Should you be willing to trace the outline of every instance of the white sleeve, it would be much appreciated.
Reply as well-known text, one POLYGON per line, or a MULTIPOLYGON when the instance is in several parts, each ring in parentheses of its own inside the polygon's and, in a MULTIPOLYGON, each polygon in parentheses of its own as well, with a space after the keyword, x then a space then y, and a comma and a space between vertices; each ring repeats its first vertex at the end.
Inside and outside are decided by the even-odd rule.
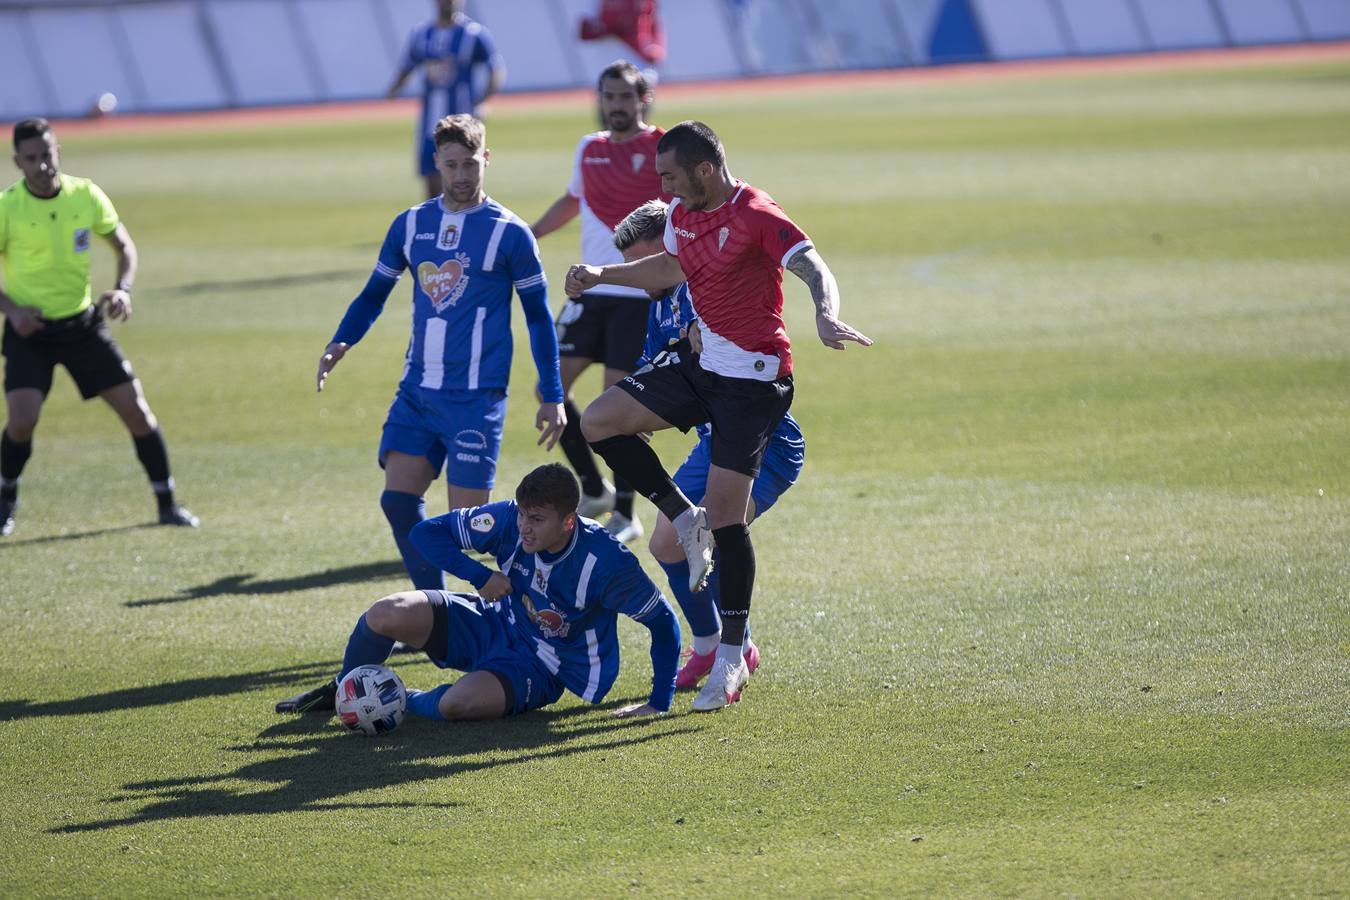
POLYGON ((676 209, 680 202, 679 198, 674 198, 668 206, 664 236, 663 240, 665 249, 670 255, 678 256, 678 247, 674 231, 673 220, 673 216, 676 209))
POLYGON ((570 182, 567 187, 567 193, 574 198, 580 199, 584 198, 584 188, 582 176, 582 161, 584 150, 595 136, 594 134, 588 134, 582 138, 577 147, 574 158, 574 165, 570 182))

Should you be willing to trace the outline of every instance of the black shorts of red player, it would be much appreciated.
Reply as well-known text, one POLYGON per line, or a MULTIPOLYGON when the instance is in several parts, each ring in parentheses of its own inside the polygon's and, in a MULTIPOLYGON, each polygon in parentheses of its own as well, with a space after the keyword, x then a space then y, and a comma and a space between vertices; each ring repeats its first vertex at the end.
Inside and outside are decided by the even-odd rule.
POLYGON ((605 367, 627 373, 633 372, 643 351, 647 332, 650 304, 643 297, 625 297, 587 293, 574 300, 569 300, 557 316, 557 330, 560 356, 585 358, 602 363, 605 367))
POLYGON ((730 377, 706 371, 699 363, 696 354, 681 354, 678 362, 641 370, 617 382, 616 386, 629 394, 648 409, 683 432, 707 422, 711 425, 711 461, 713 465, 738 472, 752 478, 757 477, 766 447, 777 426, 790 407, 793 395, 793 381, 790 375, 771 381, 730 377))
POLYGON ((21 389, 37 389, 45 396, 50 390, 56 365, 64 365, 83 398, 88 400, 108 389, 130 381, 135 377, 130 364, 113 338, 107 323, 98 307, 91 307, 77 315, 57 320, 43 320, 43 328, 28 337, 20 336, 6 320, 1 346, 5 360, 4 388, 6 392, 21 389))

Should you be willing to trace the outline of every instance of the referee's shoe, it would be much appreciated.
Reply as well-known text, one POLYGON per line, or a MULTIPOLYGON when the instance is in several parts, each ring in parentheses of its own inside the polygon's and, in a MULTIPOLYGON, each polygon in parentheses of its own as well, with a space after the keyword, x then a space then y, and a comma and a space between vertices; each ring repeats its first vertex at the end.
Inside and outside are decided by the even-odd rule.
POLYGON ((178 526, 196 528, 200 526, 200 519, 185 507, 177 504, 162 505, 159 511, 158 522, 162 525, 178 526))
POLYGON ((8 500, 0 497, 0 536, 8 536, 12 534, 15 528, 15 514, 18 504, 17 500, 8 500))
POLYGON ((337 680, 330 680, 323 685, 295 696, 278 702, 275 707, 276 713, 292 713, 331 712, 335 710, 337 687, 337 680))

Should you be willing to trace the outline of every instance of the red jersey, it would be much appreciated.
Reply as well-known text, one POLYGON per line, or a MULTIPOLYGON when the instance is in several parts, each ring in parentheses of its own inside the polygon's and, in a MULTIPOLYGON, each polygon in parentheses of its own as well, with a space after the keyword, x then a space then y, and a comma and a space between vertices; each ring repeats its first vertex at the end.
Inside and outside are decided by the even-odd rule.
MULTIPOLYGON (((614 228, 637 207, 652 199, 670 200, 670 196, 662 193, 660 178, 655 169, 656 146, 664 130, 650 125, 645 130, 622 142, 613 142, 607 130, 583 136, 577 148, 573 173, 566 192, 580 201, 581 251, 583 262, 594 265, 608 265, 622 262, 622 254, 613 245, 614 228)), ((645 297, 644 293, 636 289, 608 285, 595 292, 645 297)))
POLYGON ((714 210, 693 212, 685 208, 678 199, 670 204, 664 248, 678 259, 689 284, 694 310, 700 321, 704 348, 700 359, 704 369, 727 376, 770 381, 791 374, 790 344, 782 317, 783 297, 781 285, 783 267, 797 251, 811 246, 810 240, 767 194, 741 181, 732 196, 714 210))

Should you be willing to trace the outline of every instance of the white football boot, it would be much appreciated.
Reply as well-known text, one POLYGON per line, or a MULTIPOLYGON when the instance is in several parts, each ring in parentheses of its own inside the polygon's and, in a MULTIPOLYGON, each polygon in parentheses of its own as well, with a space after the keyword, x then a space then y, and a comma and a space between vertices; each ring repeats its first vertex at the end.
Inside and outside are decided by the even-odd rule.
POLYGON ((718 710, 738 701, 749 677, 749 670, 744 659, 738 654, 734 664, 719 655, 714 664, 706 682, 692 703, 693 710, 699 712, 710 712, 718 710))
POLYGON ((620 541, 624 543, 631 543, 643 537, 645 530, 635 513, 632 519, 617 512, 613 512, 606 521, 604 526, 607 531, 620 541))
POLYGON ((710 528, 706 511, 703 507, 694 507, 680 515, 674 523, 689 566, 689 588, 691 592, 698 593, 706 588, 708 578, 713 568, 714 537, 710 528))
POLYGON ((603 483, 603 492, 599 495, 590 495, 583 493, 578 508, 578 515, 587 518, 596 519, 600 516, 613 510, 615 503, 615 491, 613 485, 605 479, 603 483))

